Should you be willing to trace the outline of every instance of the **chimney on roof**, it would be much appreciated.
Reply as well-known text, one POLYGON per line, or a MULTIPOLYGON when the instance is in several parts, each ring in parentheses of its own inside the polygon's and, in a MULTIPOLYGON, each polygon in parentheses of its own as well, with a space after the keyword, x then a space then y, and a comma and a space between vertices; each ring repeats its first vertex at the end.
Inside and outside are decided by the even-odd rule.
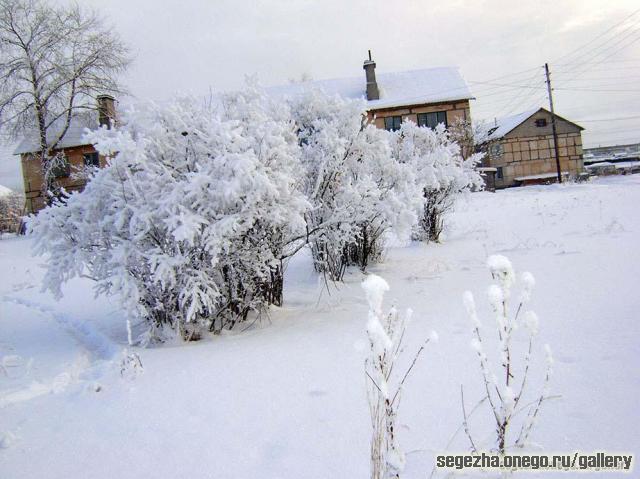
POLYGON ((104 94, 97 97, 98 111, 98 118, 100 126, 105 126, 110 129, 115 122, 116 118, 115 111, 115 99, 110 95, 104 94))
POLYGON ((372 59, 370 50, 368 50, 368 60, 365 60, 363 67, 365 71, 366 75, 366 88, 367 100, 379 100, 379 91, 376 79, 375 72, 376 63, 372 59))

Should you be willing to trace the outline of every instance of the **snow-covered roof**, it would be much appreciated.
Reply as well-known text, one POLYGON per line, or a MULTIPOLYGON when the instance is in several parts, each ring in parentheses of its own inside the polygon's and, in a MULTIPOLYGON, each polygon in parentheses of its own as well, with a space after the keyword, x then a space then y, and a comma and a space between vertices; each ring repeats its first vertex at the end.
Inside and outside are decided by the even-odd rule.
POLYGON ((495 140, 503 137, 540 110, 540 107, 496 120, 496 124, 489 129, 489 133, 486 140, 490 141, 495 140))
MULTIPOLYGON (((86 129, 95 129, 99 126, 97 120, 82 116, 72 118, 69 127, 64 137, 57 146, 58 149, 85 145, 88 143, 82 140, 86 129)), ((15 155, 40 151, 40 144, 37 133, 38 132, 34 131, 25 135, 16 148, 14 152, 15 155)), ((52 142, 59 135, 62 130, 61 121, 60 124, 49 129, 47 136, 47 141, 52 142)))
MULTIPOLYGON (((510 116, 501 118, 496 120, 496 124, 490 128, 487 137, 487 141, 499 139, 503 137, 532 116, 540 111, 550 114, 550 112, 544 108, 538 107, 510 116)), ((562 117, 556 113, 554 117, 562 120, 575 126, 581 130, 585 129, 584 128, 562 117)))
MULTIPOLYGON (((438 102, 471 99, 473 96, 466 82, 456 67, 441 67, 435 68, 398 72, 380 73, 376 75, 380 95, 380 99, 366 102, 369 109, 379 109, 438 102)), ((275 95, 292 97, 314 88, 319 89, 330 95, 338 94, 344 98, 353 99, 366 99, 366 81, 364 72, 359 77, 343 78, 295 83, 267 88, 268 92, 275 95)))

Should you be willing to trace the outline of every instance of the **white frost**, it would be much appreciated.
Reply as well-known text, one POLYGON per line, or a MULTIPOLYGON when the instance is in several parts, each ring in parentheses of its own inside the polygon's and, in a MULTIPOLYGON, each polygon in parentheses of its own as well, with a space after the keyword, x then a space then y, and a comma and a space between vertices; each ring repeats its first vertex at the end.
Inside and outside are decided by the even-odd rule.
POLYGON ((383 297, 385 292, 389 291, 389 284, 382 278, 374 274, 370 274, 362 283, 362 287, 364 291, 371 310, 377 314, 381 313, 383 297))

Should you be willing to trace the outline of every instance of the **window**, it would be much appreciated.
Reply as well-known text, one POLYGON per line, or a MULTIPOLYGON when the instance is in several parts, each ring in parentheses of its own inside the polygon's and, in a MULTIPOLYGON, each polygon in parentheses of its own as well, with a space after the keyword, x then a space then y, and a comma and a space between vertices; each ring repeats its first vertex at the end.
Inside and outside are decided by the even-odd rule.
POLYGON ((547 126, 547 120, 544 118, 538 118, 540 119, 536 119, 535 122, 536 127, 543 127, 547 126))
POLYGON ((418 121, 418 126, 424 127, 425 126, 434 129, 439 123, 443 123, 447 128, 447 120, 445 111, 439 111, 437 112, 421 113, 417 115, 418 121))
POLYGON ((497 179, 503 179, 503 167, 497 167, 496 176, 497 179))
POLYGON ((51 174, 54 178, 58 178, 67 177, 70 175, 70 166, 67 156, 61 157, 56 157, 53 161, 51 165, 51 171, 50 169, 51 174))
POLYGON ((395 131, 400 129, 402 121, 402 116, 392 116, 388 117, 384 117, 384 126, 386 130, 391 131, 395 131))
POLYGON ((100 167, 99 158, 99 154, 96 152, 91 152, 93 153, 88 153, 83 155, 84 163, 85 166, 90 167, 100 167))
POLYGON ((489 150, 490 156, 495 157, 499 157, 502 155, 503 151, 503 147, 501 143, 493 143, 489 148, 489 150))

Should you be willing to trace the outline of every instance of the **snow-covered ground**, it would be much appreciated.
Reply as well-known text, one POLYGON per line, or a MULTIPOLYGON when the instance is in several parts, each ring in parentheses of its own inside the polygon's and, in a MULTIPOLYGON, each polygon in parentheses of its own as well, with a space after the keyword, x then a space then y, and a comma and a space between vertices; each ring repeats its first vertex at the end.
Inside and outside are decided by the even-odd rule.
MULTIPOLYGON (((29 257, 30 239, 9 237, 0 239, 0 478, 128 478, 151 477, 272 478, 361 478, 368 476, 370 425, 363 368, 367 306, 360 283, 364 276, 356 270, 327 293, 304 253, 295 258, 287 270, 284 308, 276 309, 246 331, 226 334, 197 343, 168 345, 151 349, 128 348, 125 321, 116 304, 105 298, 93 299, 89 280, 75 280, 66 286, 64 299, 58 302, 40 291, 41 260, 29 257), (143 372, 128 367, 121 373, 122 359, 133 352, 140 356, 143 372)), ((595 451, 640 452, 638 397, 640 390, 640 296, 637 283, 640 266, 640 175, 604 178, 588 184, 518 188, 496 193, 476 193, 458 204, 443 245, 416 244, 391 249, 383 263, 370 269, 390 282, 386 304, 415 310, 407 332, 407 360, 435 328, 440 342, 430 344, 406 383, 400 407, 400 444, 408 454, 405 477, 428 477, 437 451, 465 451, 468 447, 464 434, 453 435, 461 424, 460 387, 463 383, 469 407, 483 395, 476 354, 470 347, 471 325, 460 299, 465 289, 474 292, 483 324, 492 323, 485 293, 490 280, 485 264, 488 255, 497 253, 509 257, 518 271, 532 271, 537 281, 531 305, 541 319, 535 352, 541 355, 543 343, 550 343, 555 359, 552 393, 562 397, 546 403, 532 439, 545 452, 595 451)), ((492 432, 486 410, 479 409, 471 425, 480 442, 489 443, 492 432)), ((542 361, 532 370, 532 391, 541 384, 542 361)))

